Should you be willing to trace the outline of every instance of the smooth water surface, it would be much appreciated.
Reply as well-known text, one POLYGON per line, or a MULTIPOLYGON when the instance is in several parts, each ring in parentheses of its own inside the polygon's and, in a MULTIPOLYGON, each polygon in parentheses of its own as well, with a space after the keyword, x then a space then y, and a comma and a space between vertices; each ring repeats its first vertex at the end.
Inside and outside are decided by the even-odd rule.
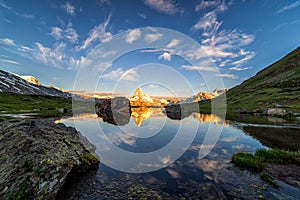
MULTIPOLYGON (((258 174, 239 169, 231 163, 231 157, 234 153, 243 151, 248 152, 255 152, 256 149, 265 147, 261 142, 244 132, 243 128, 246 124, 232 123, 217 116, 197 113, 193 113, 188 117, 181 120, 171 120, 163 114, 161 109, 149 109, 143 110, 136 110, 132 112, 130 122, 122 126, 118 126, 105 122, 94 114, 84 114, 76 117, 62 119, 57 121, 75 127, 96 146, 96 152, 100 157, 99 169, 93 174, 87 175, 70 189, 66 190, 61 198, 80 199, 114 199, 141 198, 156 199, 160 197, 164 199, 231 199, 235 198, 258 199, 262 198, 271 199, 300 199, 300 190, 280 182, 280 189, 275 189, 262 181, 258 174), (129 158, 122 153, 112 153, 114 146, 119 148, 124 152, 141 155, 157 151, 174 142, 175 137, 178 142, 170 148, 166 148, 166 152, 151 157, 147 160, 140 161, 129 158), (130 168, 132 173, 123 172, 130 168), (144 173, 137 173, 144 170, 151 171, 144 173), (114 169, 116 165, 118 170, 114 169)), ((299 128, 295 127, 295 131, 299 132, 299 128)), ((285 127, 278 127, 279 130, 285 127)), ((259 131, 260 127, 255 127, 259 131)))

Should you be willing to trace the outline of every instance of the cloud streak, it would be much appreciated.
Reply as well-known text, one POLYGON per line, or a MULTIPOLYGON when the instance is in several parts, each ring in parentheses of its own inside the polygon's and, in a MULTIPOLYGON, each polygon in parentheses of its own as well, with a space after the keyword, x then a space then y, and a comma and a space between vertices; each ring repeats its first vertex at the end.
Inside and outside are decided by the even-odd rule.
POLYGON ((5 62, 11 64, 19 65, 20 63, 16 61, 12 60, 4 59, 0 59, 0 62, 5 62))
POLYGON ((255 52, 251 51, 246 51, 244 47, 254 42, 255 36, 243 32, 238 29, 221 29, 222 21, 218 21, 218 13, 222 12, 227 10, 227 6, 224 1, 220 1, 203 1, 195 8, 196 12, 204 9, 210 8, 214 9, 203 15, 194 26, 190 29, 194 31, 201 31, 201 37, 202 39, 201 44, 201 48, 187 52, 188 56, 193 59, 197 59, 209 57, 214 61, 218 63, 220 67, 236 65, 231 68, 234 69, 243 69, 239 67, 251 59, 255 56, 255 52))
POLYGON ((1 38, 0 41, 0 43, 11 46, 16 46, 14 42, 14 40, 7 38, 1 38))
POLYGON ((152 9, 153 9, 161 13, 162 13, 170 15, 174 15, 179 13, 183 13, 185 11, 173 2, 175 1, 169 0, 144 0, 145 5, 146 5, 152 9))
POLYGON ((114 81, 122 80, 129 81, 134 81, 132 82, 138 81, 139 77, 138 73, 133 69, 130 69, 125 71, 124 72, 122 68, 118 68, 118 69, 112 71, 101 76, 101 78, 114 81))
POLYGON ((182 68, 187 70, 190 71, 205 71, 218 72, 218 69, 216 67, 204 66, 191 66, 183 65, 182 68))
POLYGON ((278 10, 277 9, 276 14, 279 14, 286 11, 293 9, 299 6, 300 4, 300 0, 297 1, 291 4, 284 6, 278 10))
POLYGON ((87 39, 83 42, 82 46, 76 48, 79 50, 83 50, 85 49, 93 43, 93 42, 98 40, 99 41, 103 43, 105 42, 109 42, 110 41, 112 37, 112 33, 107 31, 107 27, 109 23, 111 18, 111 14, 109 14, 108 18, 102 23, 97 26, 94 27, 89 33, 89 35, 87 39))
POLYGON ((65 10, 67 14, 73 16, 74 17, 76 15, 75 12, 76 11, 75 6, 74 6, 68 2, 67 2, 64 4, 60 6, 65 10))

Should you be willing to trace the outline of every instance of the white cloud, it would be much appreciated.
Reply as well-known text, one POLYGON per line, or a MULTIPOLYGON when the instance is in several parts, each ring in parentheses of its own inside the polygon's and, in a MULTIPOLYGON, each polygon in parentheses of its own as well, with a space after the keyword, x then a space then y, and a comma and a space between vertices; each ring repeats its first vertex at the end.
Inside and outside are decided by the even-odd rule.
POLYGON ((165 52, 157 58, 162 59, 170 61, 171 59, 171 55, 167 52, 165 52))
POLYGON ((0 43, 5 44, 11 46, 16 46, 14 42, 14 40, 7 38, 1 38, 0 41, 0 43))
POLYGON ((74 6, 68 2, 67 2, 61 6, 67 13, 68 14, 72 16, 75 16, 75 10, 76 10, 74 6))
POLYGON ((220 1, 218 0, 214 1, 214 0, 210 1, 201 1, 197 6, 196 4, 195 11, 197 12, 208 9, 209 8, 215 7, 219 5, 220 3, 220 1))
POLYGON ((162 37, 164 35, 160 33, 154 33, 152 34, 146 34, 144 38, 146 41, 146 42, 151 43, 155 42, 156 41, 162 37))
POLYGON ((88 38, 84 41, 82 46, 77 48, 79 49, 77 50, 82 50, 87 48, 91 43, 97 40, 98 40, 103 43, 105 42, 109 42, 110 41, 112 37, 112 33, 106 30, 109 23, 110 21, 111 15, 110 13, 108 17, 102 24, 98 24, 100 25, 94 27, 89 33, 89 34, 88 38))
POLYGON ((201 29, 206 30, 215 26, 219 28, 220 22, 217 21, 217 17, 216 13, 212 11, 213 12, 209 12, 206 14, 201 18, 199 20, 192 28, 193 30, 197 30, 201 29))
POLYGON ((33 49, 27 46, 25 46, 21 45, 18 49, 21 51, 28 52, 29 51, 33 51, 33 49))
MULTIPOLYGON (((79 37, 76 31, 72 26, 72 22, 71 24, 70 21, 65 29, 58 27, 52 27, 51 30, 50 35, 51 35, 57 40, 66 39, 70 42, 73 43, 77 43, 78 41, 78 37, 79 37)), ((64 26, 64 23, 61 24, 64 26)))
POLYGON ((0 62, 4 62, 12 64, 19 65, 20 63, 16 61, 5 59, 0 59, 0 62))
POLYGON ((119 69, 113 70, 112 71, 101 76, 101 78, 111 80, 118 80, 124 72, 123 71, 121 68, 117 68, 119 69))
POLYGON ((100 5, 105 6, 105 5, 110 6, 111 4, 111 0, 99 0, 100 5))
POLYGON ((144 0, 145 5, 146 5, 153 9, 157 11, 165 14, 172 15, 179 13, 183 13, 183 9, 178 7, 174 2, 173 0, 144 0))
POLYGON ((204 66, 191 66, 183 65, 182 68, 183 68, 190 71, 207 71, 218 72, 218 69, 216 67, 204 66))
POLYGON ((26 13, 21 13, 14 11, 15 15, 21 17, 25 19, 29 19, 33 20, 35 18, 34 15, 26 13))
POLYGON ((138 29, 133 29, 135 30, 131 30, 127 35, 125 41, 126 39, 126 42, 131 44, 135 41, 139 39, 141 36, 141 31, 138 29))
POLYGON ((50 33, 54 38, 58 40, 63 38, 62 35, 63 30, 61 28, 57 27, 52 27, 51 29, 51 33, 50 33))
POLYGON ((0 6, 6 9, 11 10, 12 8, 8 6, 7 5, 4 1, 0 1, 0 6))
POLYGON ((235 67, 228 68, 231 70, 238 71, 242 71, 250 69, 250 67, 243 67, 243 68, 235 66, 235 67))
POLYGON ((72 43, 77 43, 78 41, 78 35, 75 29, 73 28, 68 28, 64 30, 64 37, 70 41, 72 43))
POLYGON ((143 13, 138 13, 137 16, 143 19, 147 19, 147 16, 143 13))
POLYGON ((173 48, 177 46, 181 41, 177 39, 173 39, 166 47, 167 48, 173 48))
POLYGON ((78 69, 79 66, 83 65, 87 65, 91 62, 87 58, 82 56, 78 59, 68 55, 67 52, 67 44, 63 42, 59 43, 55 43, 53 47, 52 48, 46 47, 40 43, 36 42, 35 45, 34 51, 27 55, 27 58, 32 59, 37 62, 39 62, 51 67, 62 68, 68 69, 70 70, 74 70, 78 69))
POLYGON ((239 60, 235 61, 231 63, 233 65, 240 66, 247 61, 251 59, 255 56, 255 53, 253 52, 248 52, 247 51, 246 56, 239 60))
POLYGON ((25 13, 21 13, 16 11, 11 7, 7 6, 7 5, 4 1, 0 1, 0 6, 10 11, 11 12, 15 15, 19 17, 21 17, 25 19, 31 19, 31 20, 35 18, 34 15, 25 13))
POLYGON ((126 71, 125 71, 123 75, 122 75, 120 79, 122 80, 131 81, 138 81, 139 77, 138 73, 133 69, 131 69, 126 71))
POLYGON ((300 4, 300 0, 296 1, 293 3, 285 6, 276 11, 277 14, 279 14, 286 11, 293 9, 299 6, 300 4))
POLYGON ((135 81, 137 81, 139 77, 139 76, 135 70, 133 69, 126 70, 125 72, 120 68, 117 69, 103 75, 102 76, 101 78, 105 78, 104 79, 117 81, 118 80, 135 81))
POLYGON ((216 74, 216 76, 221 77, 223 77, 232 79, 236 79, 240 78, 236 75, 232 74, 216 74))
POLYGON ((215 1, 202 1, 198 6, 197 10, 209 8, 213 9, 213 10, 204 15, 191 29, 195 31, 201 31, 201 37, 202 39, 201 44, 201 48, 196 49, 192 49, 185 54, 192 59, 197 59, 209 57, 215 61, 215 62, 219 62, 219 66, 223 67, 227 65, 235 65, 241 69, 241 65, 255 56, 255 52, 251 51, 246 51, 243 47, 250 44, 255 41, 255 35, 247 34, 237 29, 229 30, 221 29, 222 21, 218 21, 217 13, 218 13, 227 9, 227 6, 224 1, 217 0, 215 1))

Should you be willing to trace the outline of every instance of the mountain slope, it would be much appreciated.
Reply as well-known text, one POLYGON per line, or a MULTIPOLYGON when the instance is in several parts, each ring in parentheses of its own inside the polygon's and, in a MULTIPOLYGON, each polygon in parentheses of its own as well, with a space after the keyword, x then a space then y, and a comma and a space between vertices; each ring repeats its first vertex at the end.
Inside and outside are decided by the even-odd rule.
POLYGON ((73 96, 69 93, 63 92, 56 89, 30 83, 16 75, 0 70, 0 92, 31 95, 37 95, 52 96, 66 98, 70 98, 73 96))
MULTIPOLYGON (((227 112, 235 112, 239 108, 244 108, 245 110, 261 112, 267 108, 282 107, 288 111, 296 112, 300 112, 300 46, 278 61, 257 73, 256 75, 250 78, 239 85, 227 91, 226 95, 227 107, 227 112)), ((200 104, 200 108, 205 109, 209 108, 208 102, 200 104)), ((216 99, 224 98, 226 96, 222 95, 216 99)))

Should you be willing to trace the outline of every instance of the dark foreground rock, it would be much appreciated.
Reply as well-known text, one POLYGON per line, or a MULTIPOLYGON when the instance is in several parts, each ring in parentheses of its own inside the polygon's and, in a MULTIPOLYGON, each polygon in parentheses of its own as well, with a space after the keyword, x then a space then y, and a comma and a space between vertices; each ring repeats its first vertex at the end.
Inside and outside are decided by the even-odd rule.
POLYGON ((13 120, 2 122, 0 126, 0 199, 54 199, 57 193, 69 177, 68 175, 76 176, 90 168, 98 166, 99 160, 94 153, 95 147, 84 137, 73 128, 67 127, 62 124, 55 124, 52 120, 40 119, 38 120, 13 120))

